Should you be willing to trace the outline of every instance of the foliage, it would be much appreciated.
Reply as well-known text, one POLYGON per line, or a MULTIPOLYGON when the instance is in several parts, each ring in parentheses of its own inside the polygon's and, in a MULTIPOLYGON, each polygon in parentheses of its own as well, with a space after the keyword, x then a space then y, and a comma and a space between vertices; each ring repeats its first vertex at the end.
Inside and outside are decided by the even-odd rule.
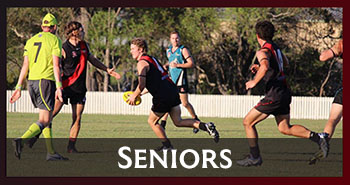
POLYGON ((318 61, 319 52, 330 47, 337 41, 342 29, 342 8, 120 8, 7 8, 7 88, 11 90, 15 86, 23 59, 22 54, 25 41, 40 30, 41 18, 48 12, 55 14, 59 23, 58 35, 63 39, 63 26, 70 20, 82 21, 85 28, 87 41, 93 54, 109 67, 116 66, 116 71, 122 74, 122 79, 117 81, 92 67, 89 68, 88 77, 88 84, 95 83, 89 90, 108 90, 119 91, 132 90, 137 86, 136 63, 130 56, 129 41, 136 37, 142 37, 147 40, 149 48, 149 54, 156 57, 163 63, 167 62, 165 50, 169 45, 169 33, 174 30, 180 31, 181 41, 190 51, 195 61, 196 67, 189 70, 190 92, 205 94, 263 94, 263 83, 259 85, 251 91, 245 91, 245 82, 254 77, 249 71, 249 66, 255 62, 255 53, 259 48, 256 38, 254 26, 258 20, 270 20, 275 25, 276 29, 274 40, 290 60, 290 66, 288 70, 288 80, 294 95, 323 96, 332 96, 341 83, 342 77, 342 63, 327 62, 323 63, 318 61), (326 79, 329 71, 330 78, 326 79), (326 84, 323 88, 322 83, 326 84))

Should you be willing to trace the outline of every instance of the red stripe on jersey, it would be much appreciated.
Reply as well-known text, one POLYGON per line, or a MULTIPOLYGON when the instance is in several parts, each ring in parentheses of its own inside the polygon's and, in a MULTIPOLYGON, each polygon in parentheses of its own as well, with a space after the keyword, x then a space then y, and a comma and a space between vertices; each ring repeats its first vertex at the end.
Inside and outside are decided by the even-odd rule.
POLYGON ((65 80, 62 81, 62 84, 63 88, 67 87, 73 84, 79 77, 83 72, 86 66, 87 56, 87 48, 85 42, 81 41, 80 44, 80 48, 81 54, 79 63, 78 63, 76 68, 74 72, 70 77, 65 80))
POLYGON ((169 77, 168 72, 163 69, 162 65, 160 65, 158 61, 154 58, 147 55, 142 55, 139 60, 139 61, 141 60, 145 60, 154 65, 161 73, 162 77, 165 77, 169 82, 173 83, 173 82, 169 77))
MULTIPOLYGON (((283 60, 282 55, 280 59, 276 52, 276 51, 271 43, 265 42, 262 47, 263 50, 264 48, 269 50, 273 55, 278 66, 279 66, 280 76, 284 77, 285 75, 284 71, 283 70, 283 60), (282 65, 282 69, 281 67, 282 65)), ((286 79, 283 79, 283 82, 287 85, 288 85, 286 79)), ((281 51, 279 51, 280 56, 281 55, 281 51)))

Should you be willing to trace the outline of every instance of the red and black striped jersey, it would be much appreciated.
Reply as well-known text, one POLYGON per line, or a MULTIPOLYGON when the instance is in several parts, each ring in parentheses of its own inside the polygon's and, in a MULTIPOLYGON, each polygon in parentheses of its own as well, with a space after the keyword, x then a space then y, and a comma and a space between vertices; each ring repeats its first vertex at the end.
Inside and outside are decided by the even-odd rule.
POLYGON ((168 73, 167 72, 157 60, 157 59, 151 56, 147 55, 142 55, 138 61, 145 60, 149 65, 149 70, 146 74, 146 87, 147 89, 153 97, 160 98, 165 98, 174 94, 174 95, 178 94, 178 91, 176 86, 169 77, 168 73))
POLYGON ((63 71, 62 78, 62 84, 64 88, 70 87, 73 91, 78 93, 82 93, 87 91, 86 86, 86 74, 87 60, 90 54, 88 46, 86 42, 82 41, 80 41, 76 46, 72 45, 68 40, 63 44, 62 48, 64 49, 66 56, 62 60, 62 67, 63 71))

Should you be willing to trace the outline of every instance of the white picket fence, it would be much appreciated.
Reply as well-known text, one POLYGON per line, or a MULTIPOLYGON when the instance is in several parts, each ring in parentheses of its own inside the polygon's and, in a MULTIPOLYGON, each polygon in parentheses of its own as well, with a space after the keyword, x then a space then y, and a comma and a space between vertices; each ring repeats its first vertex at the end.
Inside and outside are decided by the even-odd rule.
MULTIPOLYGON (((199 117, 220 117, 225 118, 229 117, 236 118, 243 118, 252 107, 258 103, 262 96, 230 95, 199 95, 189 94, 189 100, 199 117)), ((87 92, 87 99, 84 111, 85 114, 110 114, 133 115, 148 115, 152 104, 151 95, 149 94, 142 96, 142 103, 138 106, 130 106, 125 103, 122 98, 123 92, 87 92)), ((291 118, 296 119, 328 119, 330 109, 333 98, 331 97, 293 97, 291 107, 291 118)), ((22 96, 18 101, 13 104, 9 103, 9 100, 13 91, 7 91, 7 112, 37 113, 39 109, 34 109, 30 99, 28 91, 22 91, 22 96)), ((71 109, 70 105, 66 105, 62 108, 61 113, 71 113, 71 109)), ((188 111, 181 105, 182 112, 182 116, 189 116, 188 111)))

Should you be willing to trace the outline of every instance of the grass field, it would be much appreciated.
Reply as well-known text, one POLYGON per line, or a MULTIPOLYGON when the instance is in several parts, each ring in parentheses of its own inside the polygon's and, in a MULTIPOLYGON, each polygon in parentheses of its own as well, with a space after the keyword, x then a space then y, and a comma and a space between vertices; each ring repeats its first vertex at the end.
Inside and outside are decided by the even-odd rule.
MULTIPOLYGON (((156 168, 137 169, 133 168, 125 170, 118 167, 119 162, 124 164, 125 160, 119 158, 117 150, 123 146, 128 145, 135 149, 141 148, 148 149, 153 149, 161 144, 155 135, 147 123, 147 116, 103 115, 83 115, 77 148, 82 153, 74 154, 66 153, 71 118, 71 114, 60 114, 53 120, 53 138, 64 138, 54 140, 54 148, 64 156, 69 158, 69 161, 51 162, 45 162, 46 151, 44 139, 40 139, 32 149, 25 147, 20 161, 13 154, 12 139, 7 139, 6 176, 15 177, 136 177, 246 177, 341 177, 343 173, 343 151, 342 139, 332 139, 331 150, 328 158, 320 161, 315 165, 308 165, 308 160, 318 149, 317 145, 307 139, 303 140, 293 139, 278 132, 274 119, 268 119, 260 123, 257 127, 260 138, 259 142, 264 163, 261 167, 246 168, 235 165, 235 161, 242 158, 249 150, 242 123, 242 119, 226 118, 201 118, 203 122, 214 121, 222 138, 219 143, 214 143, 207 133, 203 132, 194 135, 191 128, 176 128, 169 119, 166 129, 168 136, 179 153, 185 149, 195 149, 200 152, 204 149, 215 150, 217 154, 216 165, 223 161, 219 156, 221 149, 228 149, 232 152, 229 157, 233 163, 229 169, 215 168, 210 167, 206 169, 200 167, 190 170, 179 167, 175 169, 161 167, 158 162, 156 168)), ((13 138, 21 136, 31 124, 37 120, 37 114, 7 113, 7 138, 13 138)), ((322 131, 326 120, 292 120, 292 123, 304 125, 308 128, 317 132, 322 131)), ((335 138, 342 138, 342 122, 336 128, 335 138)), ((187 154, 185 161, 189 164, 193 164, 194 158, 187 154)), ((137 155, 131 151, 130 156, 137 155)), ((149 164, 145 160, 142 164, 149 164)))
MULTIPOLYGON (((115 115, 101 115, 86 114, 82 115, 81 128, 79 135, 80 138, 155 138, 155 135, 147 123, 147 116, 115 115)), ((28 128, 30 124, 36 122, 38 118, 38 114, 18 113, 7 113, 7 138, 13 138, 21 136, 28 128)), ((221 138, 245 138, 245 133, 242 124, 242 119, 234 118, 201 118, 202 121, 207 122, 211 121, 216 124, 217 129, 220 133, 221 138)), ((72 119, 70 114, 59 114, 54 118, 53 125, 53 137, 58 138, 68 138, 69 134, 69 130, 72 119)), ((169 117, 166 129, 168 137, 173 138, 204 138, 208 137, 207 133, 201 132, 195 135, 190 128, 176 128, 172 123, 171 119, 169 117)), ((280 134, 276 126, 275 120, 273 118, 267 119, 257 125, 260 138, 290 138, 293 136, 287 136, 280 134)), ((316 132, 321 132, 327 120, 298 120, 292 119, 291 124, 300 124, 316 132)), ((333 138, 342 138, 342 121, 337 127, 333 138)))

